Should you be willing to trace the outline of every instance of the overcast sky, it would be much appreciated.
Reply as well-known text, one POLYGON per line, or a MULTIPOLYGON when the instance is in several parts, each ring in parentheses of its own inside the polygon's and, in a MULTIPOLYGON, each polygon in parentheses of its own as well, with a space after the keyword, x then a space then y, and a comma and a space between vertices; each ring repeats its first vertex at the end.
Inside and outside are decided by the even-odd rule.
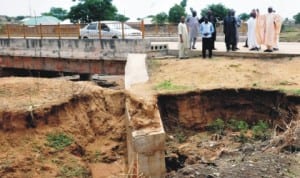
MULTIPOLYGON (((248 13, 251 9, 255 8, 259 8, 261 12, 266 12, 267 7, 271 6, 280 14, 285 18, 291 18, 300 11, 300 0, 289 0, 291 1, 283 0, 188 0, 187 6, 188 10, 191 6, 196 10, 199 17, 200 10, 206 7, 210 4, 215 3, 213 4, 221 3, 227 7, 232 8, 236 10, 236 15, 244 12, 248 13)), ((24 15, 39 16, 43 12, 48 12, 51 7, 61 7, 69 11, 70 7, 77 4, 77 2, 72 2, 72 0, 1 0, 0 15, 16 16, 20 15, 24 15)), ((113 4, 117 7, 119 13, 131 18, 131 20, 135 20, 138 18, 142 18, 149 15, 154 15, 159 13, 164 12, 168 13, 168 11, 175 3, 179 4, 181 0, 113 0, 113 4)))

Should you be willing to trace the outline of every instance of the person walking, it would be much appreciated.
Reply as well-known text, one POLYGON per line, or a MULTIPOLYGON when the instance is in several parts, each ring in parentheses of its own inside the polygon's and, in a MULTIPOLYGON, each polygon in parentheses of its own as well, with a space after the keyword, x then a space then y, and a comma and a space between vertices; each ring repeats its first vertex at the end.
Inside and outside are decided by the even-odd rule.
POLYGON ((214 28, 212 23, 208 21, 208 17, 205 17, 204 20, 205 21, 200 24, 200 33, 202 37, 202 57, 205 58, 206 58, 206 50, 210 51, 209 52, 209 58, 212 58, 213 41, 213 37, 212 35, 214 32, 214 28))
POLYGON ((187 29, 187 25, 185 23, 185 18, 183 15, 180 20, 180 23, 178 25, 178 30, 179 42, 178 46, 179 50, 179 58, 182 59, 188 58, 189 39, 188 31, 187 29))
POLYGON ((197 12, 195 11, 191 8, 190 9, 192 13, 192 18, 191 16, 188 20, 187 26, 188 24, 189 35, 190 45, 190 49, 196 49, 195 45, 196 43, 197 38, 199 31, 199 20, 197 16, 197 12))

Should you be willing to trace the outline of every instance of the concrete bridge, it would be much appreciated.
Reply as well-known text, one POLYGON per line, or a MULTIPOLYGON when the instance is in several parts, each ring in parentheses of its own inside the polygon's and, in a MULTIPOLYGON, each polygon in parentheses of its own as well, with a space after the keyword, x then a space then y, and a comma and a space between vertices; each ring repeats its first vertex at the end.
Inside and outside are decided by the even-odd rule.
POLYGON ((130 53, 148 53, 151 49, 150 41, 144 40, 122 40, 112 39, 102 40, 88 39, 84 40, 74 39, 0 39, 0 67, 4 69, 19 69, 32 70, 51 71, 71 73, 77 73, 84 77, 86 77, 92 74, 115 75, 123 75, 127 56, 130 53))
MULTIPOLYGON (((163 39, 115 39, 86 39, 82 40, 78 39, 22 39, 13 38, 9 39, 0 39, 0 69, 17 69, 37 71, 44 71, 64 73, 79 74, 82 79, 89 79, 92 74, 109 75, 124 75, 125 64, 129 53, 136 53, 147 54, 147 57, 168 56, 177 57, 178 53, 176 40, 172 42, 158 41, 163 39)), ((241 50, 234 52, 227 53, 224 42, 219 41, 215 43, 218 50, 213 52, 215 56, 243 57, 260 58, 274 58, 293 57, 300 56, 300 47, 299 43, 280 43, 280 50, 273 53, 264 53, 261 51, 251 51, 247 48, 243 48, 243 41, 239 45, 241 50)), ((201 57, 201 40, 198 40, 196 44, 197 49, 190 51, 190 57, 201 57)))

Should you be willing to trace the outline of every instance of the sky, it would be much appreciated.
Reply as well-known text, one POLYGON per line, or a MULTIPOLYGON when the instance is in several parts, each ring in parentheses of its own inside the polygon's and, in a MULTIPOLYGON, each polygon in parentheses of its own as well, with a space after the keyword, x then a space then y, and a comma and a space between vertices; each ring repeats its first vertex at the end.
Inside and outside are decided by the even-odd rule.
MULTIPOLYGON (((293 16, 300 12, 300 0, 293 0, 289 1, 285 0, 187 0, 187 13, 190 7, 197 11, 199 17, 201 9, 206 8, 210 4, 214 4, 221 3, 229 8, 235 9, 237 15, 243 13, 243 12, 248 13, 254 8, 259 8, 261 12, 266 12, 268 7, 271 6, 275 9, 277 13, 281 14, 282 17, 292 19, 293 16)), ((38 16, 44 12, 49 12, 51 7, 61 7, 69 11, 71 6, 73 6, 78 3, 71 0, 1 0, 2 2, 0 8, 0 15, 16 16, 20 15, 29 16, 38 16)), ((169 9, 177 3, 178 5, 182 0, 112 0, 113 4, 117 7, 119 13, 129 17, 131 21, 151 15, 155 15, 161 12, 164 12, 168 14, 169 9)))

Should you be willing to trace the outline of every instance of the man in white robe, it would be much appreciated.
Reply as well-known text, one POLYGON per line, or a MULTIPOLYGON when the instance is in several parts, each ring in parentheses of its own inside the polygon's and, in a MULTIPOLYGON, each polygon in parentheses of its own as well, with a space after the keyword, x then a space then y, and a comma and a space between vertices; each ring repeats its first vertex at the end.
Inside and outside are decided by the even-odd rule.
POLYGON ((264 40, 267 49, 263 52, 273 52, 273 49, 276 45, 276 33, 275 18, 275 14, 273 12, 272 6, 268 8, 268 12, 265 16, 265 36, 264 40))
POLYGON ((260 48, 263 43, 264 45, 265 38, 264 40, 265 36, 265 15, 260 14, 259 9, 257 9, 256 12, 256 40, 258 44, 259 48, 260 48))
POLYGON ((250 15, 250 17, 246 23, 247 23, 247 27, 248 29, 247 34, 248 46, 252 51, 255 50, 259 50, 259 48, 256 38, 256 18, 255 20, 256 15, 255 12, 252 11, 250 15))
POLYGON ((283 21, 282 17, 278 14, 275 13, 275 12, 274 10, 275 15, 275 47, 274 45, 273 50, 277 51, 278 49, 279 51, 279 43, 280 33, 282 25, 282 21, 283 21))
POLYGON ((197 38, 199 31, 199 19, 197 17, 197 12, 195 11, 191 8, 192 15, 193 16, 188 19, 188 23, 186 24, 188 24, 190 45, 190 49, 196 49, 195 45, 196 43, 197 38))
POLYGON ((179 53, 179 58, 181 59, 188 58, 189 39, 188 31, 187 29, 187 25, 185 23, 185 17, 183 16, 182 15, 180 23, 178 25, 179 45, 178 43, 179 53))

